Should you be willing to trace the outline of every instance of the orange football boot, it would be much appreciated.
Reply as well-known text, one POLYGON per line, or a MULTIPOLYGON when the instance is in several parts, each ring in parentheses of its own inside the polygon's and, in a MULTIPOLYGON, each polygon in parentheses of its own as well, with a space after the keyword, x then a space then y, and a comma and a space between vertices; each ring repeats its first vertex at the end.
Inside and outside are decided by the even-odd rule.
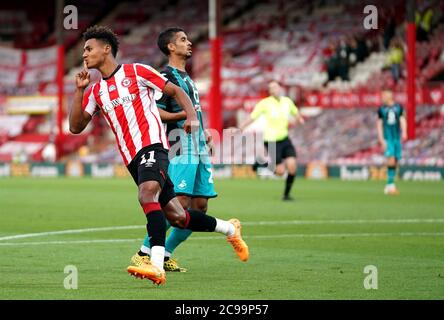
POLYGON ((235 232, 232 236, 227 236, 227 240, 232 246, 236 254, 237 254, 241 261, 247 261, 249 257, 249 249, 247 245, 241 236, 241 224, 239 220, 237 219, 230 219, 229 222, 233 224, 235 228, 235 232))
POLYGON ((147 279, 151 280, 154 284, 161 285, 165 284, 166 282, 166 275, 164 270, 161 270, 157 267, 151 264, 143 263, 142 265, 138 266, 129 266, 127 269, 128 273, 131 275, 141 279, 147 279))

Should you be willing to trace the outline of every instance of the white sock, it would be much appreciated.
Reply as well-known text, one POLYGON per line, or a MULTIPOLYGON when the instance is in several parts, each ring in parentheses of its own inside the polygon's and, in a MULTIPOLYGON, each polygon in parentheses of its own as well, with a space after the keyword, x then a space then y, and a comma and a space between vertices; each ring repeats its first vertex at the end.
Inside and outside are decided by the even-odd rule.
POLYGON ((150 255, 151 252, 150 248, 149 248, 144 245, 142 245, 140 249, 140 251, 148 255, 150 255))
POLYGON ((216 217, 216 222, 217 222, 215 230, 215 232, 218 232, 223 234, 227 236, 230 236, 234 234, 235 232, 235 228, 233 224, 227 221, 221 220, 217 218, 216 217))
POLYGON ((164 270, 163 266, 164 264, 165 248, 161 246, 153 246, 151 249, 151 263, 156 266, 161 270, 164 270))

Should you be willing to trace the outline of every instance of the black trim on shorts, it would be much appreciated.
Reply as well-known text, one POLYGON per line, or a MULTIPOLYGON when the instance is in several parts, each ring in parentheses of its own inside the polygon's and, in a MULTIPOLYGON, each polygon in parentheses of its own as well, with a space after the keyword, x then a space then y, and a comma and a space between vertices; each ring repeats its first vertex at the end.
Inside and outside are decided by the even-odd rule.
POLYGON ((186 196, 191 198, 193 196, 191 194, 187 193, 182 193, 184 192, 178 193, 176 191, 176 195, 179 196, 186 196))
POLYGON ((176 193, 177 196, 186 196, 192 198, 207 198, 205 199, 216 198, 218 195, 217 194, 213 196, 194 195, 188 194, 190 193, 186 193, 180 192, 182 193, 176 193))
POLYGON ((190 198, 204 198, 208 199, 215 198, 219 195, 215 194, 217 195, 211 196, 195 195, 190 198))

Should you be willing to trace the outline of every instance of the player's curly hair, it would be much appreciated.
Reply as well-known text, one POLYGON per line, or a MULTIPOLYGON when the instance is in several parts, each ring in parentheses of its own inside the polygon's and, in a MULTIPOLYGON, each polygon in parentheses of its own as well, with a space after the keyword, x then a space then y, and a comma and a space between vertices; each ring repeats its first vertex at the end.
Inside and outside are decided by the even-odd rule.
POLYGON ((174 27, 166 29, 159 34, 157 43, 160 50, 167 56, 171 55, 168 48, 168 44, 172 42, 176 33, 181 32, 185 32, 182 28, 178 27, 174 27))
POLYGON ((96 39, 104 42, 110 45, 111 46, 112 54, 115 58, 116 57, 119 47, 119 41, 116 35, 112 30, 112 29, 106 26, 103 26, 95 25, 90 27, 83 33, 83 37, 85 41, 89 40, 90 39, 96 39))

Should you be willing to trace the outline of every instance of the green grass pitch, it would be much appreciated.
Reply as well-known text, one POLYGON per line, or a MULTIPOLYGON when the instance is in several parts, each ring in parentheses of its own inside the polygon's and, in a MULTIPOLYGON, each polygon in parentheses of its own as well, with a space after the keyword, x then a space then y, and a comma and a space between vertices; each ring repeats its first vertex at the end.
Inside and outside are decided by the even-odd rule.
POLYGON ((268 299, 444 299, 444 184, 440 182, 398 182, 401 195, 390 197, 382 194, 384 182, 307 181, 298 178, 292 192, 297 201, 285 203, 280 200, 284 181, 270 180, 216 180, 219 197, 209 201, 209 214, 226 219, 237 216, 243 224, 243 235, 250 248, 250 260, 245 263, 240 262, 222 235, 196 233, 174 253, 181 265, 188 268, 188 273, 168 273, 166 286, 158 287, 149 282, 130 277, 126 272, 130 257, 138 250, 145 233, 145 218, 138 204, 136 187, 130 179, 108 179, 76 178, 42 179, 8 178, 0 180, 0 299, 268 299), (64 287, 64 278, 70 275, 63 271, 68 264, 78 269, 78 288, 69 290, 64 287), (377 268, 377 289, 364 289, 365 277, 376 275, 363 273, 368 264, 377 268))

